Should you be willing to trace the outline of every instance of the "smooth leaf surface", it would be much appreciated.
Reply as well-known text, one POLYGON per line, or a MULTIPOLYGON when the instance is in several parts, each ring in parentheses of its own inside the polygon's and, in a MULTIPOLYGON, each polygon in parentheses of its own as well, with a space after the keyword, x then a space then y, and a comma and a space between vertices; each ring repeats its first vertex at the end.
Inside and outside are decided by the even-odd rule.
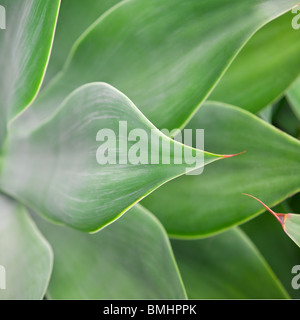
POLYGON ((272 205, 281 202, 284 198, 297 192, 300 188, 299 178, 300 174, 300 142, 275 128, 248 112, 232 106, 210 102, 203 105, 186 128, 203 128, 205 132, 205 149, 212 151, 217 150, 233 152, 244 150, 247 152, 222 163, 215 163, 213 167, 207 167, 200 176, 184 176, 168 183, 141 202, 160 219, 170 235, 185 237, 191 237, 206 236, 243 222, 263 211, 260 206, 241 194, 244 193, 254 194, 260 197, 263 196, 266 203, 272 205))
POLYGON ((81 34, 105 12, 119 2, 121 0, 103 0, 99 1, 91 0, 62 0, 59 15, 51 56, 45 79, 43 84, 48 83, 53 76, 60 72, 67 58, 74 43, 81 34))
POLYGON ((300 135, 300 117, 297 117, 297 115, 294 111, 294 109, 291 104, 285 96, 284 98, 279 101, 275 106, 273 115, 272 119, 272 123, 278 128, 283 131, 299 139, 300 135))
POLYGON ((50 115, 68 94, 85 83, 99 81, 109 83, 127 95, 156 127, 170 129, 181 128, 193 114, 198 106, 207 96, 225 70, 245 43, 258 28, 297 4, 297 0, 242 0, 213 0, 209 1, 183 0, 133 0, 122 2, 102 17, 78 39, 61 74, 51 83, 29 111, 16 121, 15 126, 21 130, 30 130, 30 128, 39 126, 40 121, 50 115))
POLYGON ((88 234, 64 227, 58 226, 38 220, 38 225, 49 240, 53 248, 55 258, 53 272, 48 291, 49 297, 53 299, 185 299, 185 292, 166 233, 160 224, 150 213, 137 204, 127 214, 111 225, 96 234, 88 234))
POLYGON ((175 240, 171 241, 174 252, 187 291, 188 299, 283 299, 288 297, 284 289, 267 264, 260 254, 248 238, 241 230, 237 229, 232 229, 210 238, 198 240, 175 240))
POLYGON ((278 220, 286 234, 300 247, 300 215, 291 213, 277 213, 275 212, 262 202, 262 201, 251 195, 247 195, 253 198, 263 205, 270 213, 274 215, 274 217, 278 220))
POLYGON ((7 141, 3 154, 2 173, 0 177, 0 188, 52 220, 70 225, 81 230, 94 231, 109 224, 142 198, 167 181, 223 157, 185 146, 167 137, 152 125, 126 96, 111 86, 103 83, 94 83, 81 87, 68 97, 53 117, 49 119, 36 130, 21 136, 12 134, 7 141), (195 163, 186 161, 186 152, 195 154, 195 163), (120 128, 120 121, 126 122, 126 129, 120 128), (142 131, 142 135, 135 136, 133 130, 142 131), (166 157, 169 162, 164 165, 162 157, 166 157), (164 143, 170 146, 170 153, 163 145, 164 143), (153 162, 152 156, 157 160, 157 164, 153 162))
POLYGON ((300 120, 300 76, 297 80, 289 90, 287 93, 287 97, 289 100, 295 112, 295 113, 298 117, 300 120))
MULTIPOLYGON (((292 276, 291 271, 294 266, 299 264, 300 258, 300 251, 297 245, 283 232, 281 226, 273 216, 267 212, 240 226, 242 229, 246 233, 266 260, 289 294, 292 299, 300 299, 300 294, 299 290, 295 290, 291 285, 292 276)), ((290 212, 293 211, 286 207, 286 201, 273 208, 279 212, 290 212)))
POLYGON ((0 293, 0 300, 31 300, 42 299, 47 288, 52 268, 52 252, 49 245, 37 229, 26 210, 20 205, 1 194, 0 199, 0 264, 5 270, 5 274, 3 277, 3 268, 0 269, 0 282, 5 284, 5 290, 1 286, 0 293))
POLYGON ((300 65, 299 53, 300 49, 300 43, 299 30, 294 30, 291 25, 292 16, 290 11, 271 22, 258 31, 249 41, 239 54, 227 71, 209 98, 211 100, 220 101, 241 107, 254 113, 259 111, 279 98, 299 75, 300 65))
POLYGON ((6 29, 0 31, 0 94, 1 98, 0 105, 0 127, 1 129, 0 140, 2 143, 5 133, 6 123, 26 108, 34 99, 40 87, 46 68, 50 54, 59 7, 60 0, 46 0, 42 1, 36 0, 5 0, 0 3, 4 6, 6 15, 6 29))
POLYGON ((296 212, 300 211, 300 193, 298 193, 293 196, 293 197, 289 199, 288 203, 290 208, 292 209, 288 211, 292 211, 296 212))

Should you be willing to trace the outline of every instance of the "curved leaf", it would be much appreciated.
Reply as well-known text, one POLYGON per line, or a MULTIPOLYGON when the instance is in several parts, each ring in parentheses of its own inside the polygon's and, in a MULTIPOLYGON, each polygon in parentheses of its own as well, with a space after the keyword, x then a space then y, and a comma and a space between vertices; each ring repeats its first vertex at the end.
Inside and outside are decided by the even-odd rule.
POLYGON ((265 122, 247 111, 227 105, 210 102, 205 104, 198 112, 186 128, 203 128, 205 132, 205 148, 211 150, 227 150, 231 152, 246 150, 247 152, 230 160, 215 163, 212 169, 208 166, 201 176, 184 176, 168 183, 141 202, 160 219, 170 235, 191 237, 206 236, 241 223, 262 212, 261 208, 241 194, 246 193, 254 194, 259 196, 264 195, 265 202, 272 205, 280 202, 288 196, 300 190, 299 176, 300 172, 300 142, 265 122))
POLYGON ((208 1, 186 0, 133 0, 122 2, 104 15, 83 34, 75 44, 67 62, 61 73, 44 92, 28 112, 17 120, 16 126, 25 130, 39 125, 40 121, 50 115, 68 94, 85 83, 99 81, 109 83, 126 94, 156 127, 170 129, 181 128, 193 114, 198 106, 207 96, 218 80, 244 44, 258 28, 297 4, 297 0, 231 0, 214 0, 208 1))
POLYGON ((255 113, 259 111, 279 98, 299 75, 300 65, 299 53, 300 49, 300 44, 299 31, 292 28, 291 24, 292 14, 288 12, 265 26, 255 34, 241 51, 210 96, 210 100, 220 101, 241 107, 255 113))
POLYGON ((299 116, 298 118, 293 109, 293 107, 286 97, 285 97, 279 101, 274 107, 274 112, 272 118, 272 122, 276 127, 290 135, 297 138, 300 137, 300 118, 299 116))
POLYGON ((0 127, 1 129, 0 138, 1 143, 5 134, 6 123, 25 109, 34 99, 40 87, 46 68, 50 54, 59 7, 60 0, 46 0, 42 1, 36 0, 5 0, 0 3, 5 7, 6 17, 6 29, 0 32, 0 94, 1 98, 0 105, 0 127))
POLYGON ((200 240, 173 240, 172 245, 186 288, 189 299, 283 299, 288 297, 285 291, 267 264, 248 238, 241 230, 236 228, 227 231, 211 238, 200 240))
MULTIPOLYGON (((300 298, 300 291, 292 288, 291 283, 292 277, 291 270, 295 265, 299 264, 300 258, 300 251, 296 244, 289 239, 282 231, 280 224, 270 214, 266 213, 242 225, 241 227, 255 244, 272 269, 278 277, 291 297, 291 298, 298 299, 300 298)), ((286 201, 277 206, 276 209, 282 212, 291 211, 286 209, 286 201)))
POLYGON ((0 268, 0 285, 2 279, 5 285, 5 290, 0 286, 0 300, 23 300, 42 299, 47 288, 52 268, 52 251, 48 244, 37 229, 30 217, 24 208, 3 195, 0 195, 0 265, 4 268, 0 268))
POLYGON ((300 76, 295 83, 293 85, 288 91, 287 93, 287 97, 289 100, 295 112, 295 113, 298 117, 300 120, 300 76))
POLYGON ((276 213, 272 210, 260 200, 255 197, 251 195, 246 194, 244 194, 253 198, 263 205, 270 213, 274 215, 274 217, 278 220, 286 234, 300 247, 300 215, 296 214, 288 213, 276 213))
POLYGON ((38 224, 42 231, 47 237, 53 247, 55 258, 53 272, 48 291, 49 297, 55 299, 185 299, 185 292, 167 236, 163 228, 151 214, 140 206, 136 204, 127 214, 111 225, 100 232, 91 235, 64 227, 59 227, 38 219, 38 224))
POLYGON ((121 1, 119 0, 103 0, 99 1, 91 0, 62 0, 60 10, 51 56, 45 79, 43 83, 48 83, 52 77, 58 73, 63 66, 74 43, 81 34, 106 11, 121 1))
POLYGON ((142 198, 167 181, 194 169, 224 157, 208 153, 185 146, 167 137, 151 124, 127 97, 109 85, 102 83, 95 83, 81 87, 69 96, 56 113, 36 130, 21 136, 11 134, 4 148, 0 184, 1 189, 52 220, 70 225, 81 230, 94 231, 112 222, 142 198), (195 163, 186 158, 186 153, 195 153, 195 163), (142 131, 142 135, 133 136, 134 130, 142 131), (163 144, 170 145, 170 154, 163 144), (166 155, 168 162, 164 164, 163 159, 166 155), (126 125, 125 129, 120 127, 121 122, 126 125), (157 164, 153 163, 157 158, 157 164))

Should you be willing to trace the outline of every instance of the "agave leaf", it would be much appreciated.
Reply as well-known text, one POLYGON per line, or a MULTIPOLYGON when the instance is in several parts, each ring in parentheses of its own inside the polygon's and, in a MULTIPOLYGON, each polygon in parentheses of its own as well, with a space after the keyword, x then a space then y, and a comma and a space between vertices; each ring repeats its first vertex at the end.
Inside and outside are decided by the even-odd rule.
POLYGON ((16 126, 25 130, 38 126, 41 120, 49 116, 66 97, 71 92, 85 83, 99 81, 109 83, 126 94, 158 129, 166 128, 170 130, 182 127, 209 93, 246 41, 263 25, 296 5, 298 0, 232 0, 213 0, 209 1, 183 0, 133 0, 121 2, 98 19, 77 41, 61 73, 57 76, 27 113, 16 122, 16 126))
POLYGON ((300 77, 299 77, 288 91, 287 93, 287 97, 295 113, 298 117, 300 120, 300 77))
POLYGON ((0 300, 23 300, 42 299, 47 288, 52 268, 52 251, 48 244, 38 230, 25 209, 20 205, 4 196, 0 195, 0 255, 0 300))
POLYGON ((239 228, 232 228, 232 229, 210 238, 198 240, 172 240, 172 245, 176 259, 186 287, 188 298, 193 299, 278 299, 289 298, 284 289, 268 265, 247 236, 239 228))
POLYGON ((5 8, 6 18, 6 29, 0 31, 0 93, 1 98, 0 103, 0 144, 5 136, 5 131, 7 122, 16 116, 26 108, 34 99, 40 87, 46 68, 50 54, 59 7, 60 0, 5 0, 0 3, 5 8))
POLYGON ((273 205, 280 202, 300 189, 299 177, 300 167, 300 145, 299 141, 268 124, 252 114, 242 109, 219 103, 207 102, 197 113, 186 128, 203 128, 205 133, 205 148, 213 151, 216 150, 234 152, 246 149, 246 153, 232 159, 215 163, 213 167, 207 167, 201 176, 184 176, 170 182, 143 200, 142 204, 157 216, 163 224, 170 236, 191 237, 207 236, 243 222, 262 212, 254 203, 240 194, 245 193, 260 195, 264 194, 267 202, 273 205))
POLYGON ((299 75, 300 65, 299 53, 300 49, 300 43, 299 32, 291 27, 291 21, 292 17, 291 12, 287 13, 271 22, 258 31, 249 41, 239 54, 227 71, 209 98, 211 100, 220 101, 241 107, 254 113, 259 111, 276 100, 283 95, 286 90, 299 75))
POLYGON ((103 83, 95 83, 83 86, 70 95, 55 114, 34 131, 23 135, 11 134, 4 148, 0 181, 1 189, 52 220, 65 223, 81 230, 94 231, 109 224, 142 198, 167 181, 190 171, 227 156, 215 155, 183 145, 167 137, 152 125, 126 96, 111 86, 103 83), (129 138, 133 130, 142 130, 145 137, 138 142, 139 136, 129 138), (195 154, 196 163, 186 162, 186 153, 195 154), (168 150, 164 148, 163 143, 170 145, 169 162, 164 163, 162 158, 168 155, 168 150), (114 139, 101 137, 103 130, 108 130, 110 134, 115 135, 114 139), (126 122, 126 129, 120 128, 120 121, 126 122), (140 153, 141 158, 135 158, 140 153))
POLYGON ((253 198, 262 204, 269 212, 273 214, 280 223, 281 224, 283 229, 288 236, 300 247, 300 215, 291 213, 276 213, 260 200, 253 196, 248 194, 244 194, 253 198))
POLYGON ((276 127, 292 136, 296 137, 296 138, 300 137, 300 119, 297 115, 291 103, 285 97, 279 101, 274 107, 274 112, 272 122, 276 127))
POLYGON ((128 213, 113 224, 95 234, 88 234, 68 228, 48 223, 39 218, 37 222, 42 231, 50 242, 53 248, 55 258, 52 276, 48 290, 48 297, 55 299, 185 299, 185 292, 167 236, 161 225, 150 213, 137 204, 128 213))
MULTIPOLYGON (((295 290, 291 285, 291 270, 295 265, 299 264, 300 256, 300 251, 297 245, 283 232, 281 226, 271 214, 267 213, 268 214, 263 214, 242 225, 241 228, 243 229, 259 250, 281 282, 291 297, 291 298, 298 299, 300 298, 300 294, 299 290, 295 290)), ((292 210, 287 207, 287 201, 284 201, 274 208, 275 211, 284 212, 291 212, 292 210)))
POLYGON ((274 111, 274 106, 272 105, 270 105, 266 107, 260 112, 259 113, 259 117, 266 122, 270 124, 272 124, 272 120, 274 111))
POLYGON ((43 85, 49 82, 51 78, 59 72, 63 66, 70 51, 74 43, 81 34, 95 21, 99 18, 99 16, 119 2, 121 0, 103 0, 99 1, 91 0, 62 0, 59 15, 51 56, 51 57, 43 85))

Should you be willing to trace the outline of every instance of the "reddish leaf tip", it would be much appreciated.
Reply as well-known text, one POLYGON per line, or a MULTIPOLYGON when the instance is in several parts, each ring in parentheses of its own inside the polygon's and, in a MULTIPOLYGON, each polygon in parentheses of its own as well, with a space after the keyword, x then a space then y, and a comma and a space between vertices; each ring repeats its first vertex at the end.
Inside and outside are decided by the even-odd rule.
POLYGON ((235 154, 225 155, 221 156, 224 158, 228 158, 233 157, 246 153, 247 152, 245 149, 245 151, 235 154))
POLYGON ((256 200, 266 208, 270 213, 274 215, 279 222, 280 222, 284 229, 284 224, 286 216, 286 214, 278 213, 276 213, 270 208, 260 200, 252 195, 244 193, 241 194, 251 197, 256 200))

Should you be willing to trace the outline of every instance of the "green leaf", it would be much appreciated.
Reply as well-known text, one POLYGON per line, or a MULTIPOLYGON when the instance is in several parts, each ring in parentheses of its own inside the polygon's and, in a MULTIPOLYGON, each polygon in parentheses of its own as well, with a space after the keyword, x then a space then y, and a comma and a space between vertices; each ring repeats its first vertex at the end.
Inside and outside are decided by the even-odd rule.
POLYGON ((127 214, 111 225, 96 234, 88 234, 64 227, 60 227, 38 220, 38 225, 49 240, 53 248, 55 258, 52 276, 48 290, 49 297, 55 299, 185 299, 185 292, 166 233, 158 221, 146 210, 137 204, 127 214))
POLYGON ((52 251, 48 244, 37 229, 27 212, 22 206, 0 194, 0 264, 3 268, 0 268, 0 300, 23 300, 42 299, 47 288, 52 268, 52 251))
POLYGON ((66 61, 66 59, 74 43, 81 34, 105 12, 119 2, 121 0, 103 0, 99 1, 91 0, 62 0, 60 10, 51 56, 45 79, 43 84, 48 83, 50 79, 60 71, 66 61))
POLYGON ((134 0, 124 1, 105 14, 82 35, 75 44, 63 70, 47 88, 25 116, 20 118, 17 125, 25 130, 39 125, 40 121, 51 114, 68 94, 83 84, 98 81, 109 83, 127 95, 156 127, 170 129, 180 128, 185 124, 209 93, 246 41, 263 25, 296 5, 298 0, 232 0, 215 0, 207 1, 185 0, 134 0))
MULTIPOLYGON (((291 273, 292 268, 300 262, 300 251, 297 245, 292 241, 286 235, 282 230, 281 226, 273 216, 267 212, 240 226, 250 238, 259 250, 279 279, 291 297, 291 298, 298 299, 300 298, 300 291, 292 288, 291 281, 293 276, 291 273)), ((286 201, 278 205, 275 209, 281 212, 290 212, 291 210, 286 207, 286 201)))
POLYGON ((299 53, 300 49, 300 42, 299 31, 292 28, 291 24, 292 16, 290 11, 284 15, 266 25, 253 36, 239 54, 227 71, 209 98, 211 100, 220 101, 241 107, 255 113, 259 111, 276 100, 283 95, 286 90, 297 77, 299 75, 300 65, 299 53))
POLYGON ((46 0, 42 1, 38 0, 5 0, 0 3, 5 7, 6 17, 6 29, 0 31, 0 93, 1 98, 0 105, 0 144, 4 138, 6 125, 8 121, 15 117, 27 107, 34 99, 40 87, 46 68, 50 54, 59 7, 60 0, 46 0))
POLYGON ((224 157, 193 149, 169 138, 152 125, 126 96, 109 85, 102 83, 87 84, 73 92, 60 107, 57 112, 37 129, 25 135, 10 134, 3 152, 2 171, 0 178, 0 188, 9 194, 52 220, 66 224, 85 231, 94 231, 110 223, 121 215, 134 204, 164 183, 171 179, 224 157), (188 152, 195 156, 194 163, 185 156, 188 152), (142 135, 134 136, 134 130, 142 131, 142 135), (163 144, 170 145, 170 154, 163 144), (157 154, 157 163, 151 158, 157 154), (127 128, 120 128, 121 121, 127 128), (163 157, 167 157, 167 162, 163 162, 163 157))
POLYGON ((172 244, 177 262, 183 278, 189 299, 279 299, 288 298, 287 294, 263 258, 245 234, 239 228, 229 230, 211 238, 199 240, 173 240, 172 244))
POLYGON ((272 122, 277 128, 297 138, 300 137, 300 118, 298 118, 293 109, 293 108, 286 97, 284 97, 275 105, 272 122))
POLYGON ((245 194, 253 198, 263 205, 269 212, 273 214, 282 226, 283 229, 290 238, 300 247, 300 215, 296 214, 288 213, 276 213, 272 210, 265 204, 262 201, 251 195, 245 194))
POLYGON ((217 150, 235 153, 245 149, 246 153, 234 158, 216 163, 211 167, 207 166, 201 176, 184 176, 170 182, 143 200, 142 204, 157 216, 166 228, 168 233, 173 236, 190 237, 206 236, 241 223, 262 212, 261 207, 241 194, 244 193, 254 194, 260 197, 263 195, 267 204, 272 205, 280 202, 288 196, 300 190, 299 176, 300 170, 300 142, 275 128, 248 112, 238 108, 223 104, 210 102, 205 104, 198 112, 186 128, 203 128, 205 132, 205 149, 212 151, 217 150))
POLYGON ((288 90, 287 95, 287 97, 292 106, 295 113, 298 117, 300 120, 300 76, 295 82, 292 87, 288 90))

